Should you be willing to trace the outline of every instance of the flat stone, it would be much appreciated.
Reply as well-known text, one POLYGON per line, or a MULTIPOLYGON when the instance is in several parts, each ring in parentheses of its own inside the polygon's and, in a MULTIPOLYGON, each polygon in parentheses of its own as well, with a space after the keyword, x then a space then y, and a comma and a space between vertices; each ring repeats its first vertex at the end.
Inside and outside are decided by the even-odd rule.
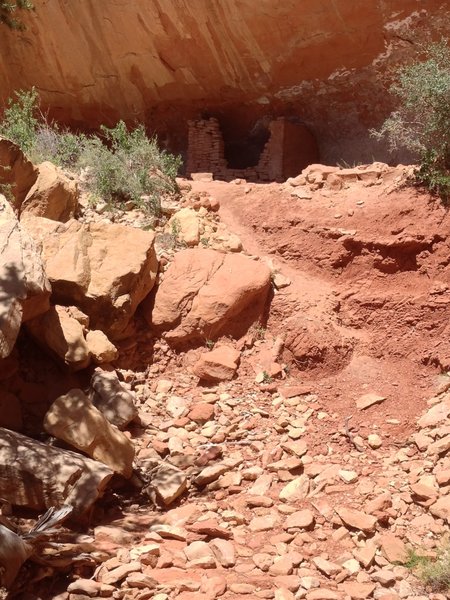
POLYGON ((313 513, 308 509, 304 509, 306 510, 297 511, 288 516, 283 526, 283 528, 288 530, 292 528, 309 529, 313 527, 315 519, 313 513))
POLYGON ((329 577, 330 577, 342 571, 342 567, 339 565, 321 557, 316 557, 312 559, 313 564, 317 567, 317 569, 329 577))
POLYGON ((135 573, 130 574, 126 579, 126 583, 129 587, 133 588, 142 589, 153 589, 158 586, 158 582, 150 576, 142 573, 135 573))
POLYGON ((199 424, 203 424, 213 419, 215 411, 214 406, 208 403, 198 403, 193 405, 187 416, 191 420, 199 424))
POLYGON ((405 563, 408 557, 408 552, 405 543, 398 537, 391 533, 387 533, 382 535, 381 540, 381 549, 384 556, 390 563, 405 563))
POLYGON ((364 568, 368 568, 373 563, 376 553, 377 548, 374 544, 369 542, 364 547, 356 549, 353 552, 354 557, 357 559, 364 568))
POLYGON ((367 514, 361 511, 344 507, 337 507, 335 510, 345 525, 351 528, 367 532, 375 532, 377 521, 376 517, 367 514))
POLYGON ((285 443, 281 444, 281 448, 288 453, 295 456, 300 457, 304 456, 307 452, 308 448, 307 443, 303 440, 298 440, 296 441, 289 441, 285 443))
POLYGON ((339 470, 338 474, 341 479, 346 483, 351 483, 355 482, 358 478, 358 474, 354 471, 343 470, 339 470))
POLYGON ((102 586, 101 582, 94 581, 90 579, 81 579, 81 578, 69 584, 67 591, 72 594, 84 594, 91 597, 98 595, 102 586))
POLYGON ((418 422, 418 426, 421 428, 432 427, 445 420, 450 414, 450 404, 447 400, 447 402, 441 402, 431 407, 423 416, 419 418, 418 422))
POLYGON ((381 403, 386 400, 386 397, 378 395, 374 393, 369 393, 362 396, 357 400, 356 405, 358 409, 363 410, 368 408, 373 405, 381 403))
POLYGON ((219 525, 215 519, 206 519, 208 520, 198 521, 188 527, 188 530, 197 533, 213 538, 231 539, 232 533, 229 529, 225 529, 219 525))
POLYGON ((433 504, 428 508, 431 514, 446 521, 450 525, 450 496, 447 495, 440 498, 433 504))
POLYGON ((446 453, 450 448, 450 435, 448 435, 434 442, 428 446, 428 452, 427 450, 428 455, 438 455, 446 453))
POLYGON ((371 596, 376 586, 374 584, 353 582, 348 582, 340 585, 339 588, 348 596, 353 600, 364 600, 371 596))
POLYGON ((215 348, 211 351, 203 354, 194 366, 193 369, 194 374, 202 380, 215 382, 222 381, 231 380, 236 372, 240 357, 240 352, 231 347, 227 346, 220 346, 215 348))
POLYGON ((207 542, 201 541, 194 541, 185 548, 184 549, 184 553, 186 557, 189 561, 198 561, 199 559, 210 558, 214 558, 213 552, 207 542))
POLYGON ((386 587, 394 585, 396 581, 395 573, 389 570, 385 569, 380 570, 375 572, 371 574, 372 580, 386 587))
POLYGON ((273 513, 268 514, 263 516, 255 517, 250 521, 249 526, 250 530, 254 532, 263 531, 269 531, 273 529, 277 523, 278 523, 279 519, 277 515, 273 513))
POLYGON ((222 567, 228 568, 234 566, 236 562, 236 556, 235 549, 233 543, 227 540, 221 538, 217 538, 210 541, 209 545, 216 559, 222 567))
POLYGON ((195 478, 194 483, 199 486, 202 487, 216 480, 230 469, 230 466, 223 464, 216 464, 205 467, 195 478))
POLYGON ((187 478, 185 473, 173 465, 166 463, 161 463, 157 470, 153 472, 150 483, 151 489, 155 491, 158 498, 166 506, 170 505, 186 491, 187 487, 187 478))
POLYGON ((450 469, 437 469, 435 472, 436 482, 437 482, 439 486, 445 486, 449 484, 450 484, 450 469))
POLYGON ((137 561, 133 561, 122 565, 106 573, 102 574, 101 579, 102 583, 113 585, 123 580, 127 577, 134 572, 141 572, 142 568, 141 563, 137 561))
POLYGON ((285 575, 289 575, 293 573, 294 566, 291 560, 286 556, 282 556, 275 558, 272 564, 269 568, 269 573, 274 576, 285 575))
POLYGON ((257 478, 253 485, 248 489, 248 494, 258 496, 263 496, 267 495, 271 487, 273 480, 273 474, 264 474, 257 478))
POLYGON ((291 481, 280 491, 279 495, 279 499, 284 502, 291 502, 304 500, 308 496, 310 484, 308 475, 304 474, 291 481))

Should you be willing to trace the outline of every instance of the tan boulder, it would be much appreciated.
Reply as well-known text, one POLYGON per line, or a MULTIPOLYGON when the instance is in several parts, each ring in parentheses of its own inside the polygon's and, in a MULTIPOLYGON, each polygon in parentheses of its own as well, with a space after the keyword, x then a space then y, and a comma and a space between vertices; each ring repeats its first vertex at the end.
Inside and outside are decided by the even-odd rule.
POLYGON ((56 303, 65 304, 76 304, 90 319, 90 326, 94 329, 100 329, 112 340, 120 338, 130 321, 138 305, 147 295, 154 285, 158 265, 154 247, 154 233, 122 225, 99 223, 83 224, 74 220, 61 224, 37 217, 28 217, 23 221, 28 231, 42 242, 45 267, 53 289, 53 296, 56 303))
POLYGON ((57 221, 65 222, 74 217, 78 208, 78 196, 79 196, 77 184, 74 180, 69 179, 60 169, 50 162, 44 162, 38 166, 38 174, 37 179, 29 191, 21 205, 20 214, 27 212, 42 217, 57 221))
POLYGON ((211 381, 220 381, 231 380, 235 374, 237 369, 240 357, 240 352, 230 346, 219 346, 210 352, 204 353, 193 367, 194 374, 202 380, 211 381))
POLYGON ((113 473, 107 466, 84 456, 78 453, 51 446, 7 429, 0 429, 0 497, 14 505, 27 507, 39 511, 52 507, 60 507, 64 504, 72 505, 75 514, 84 514, 104 491, 113 473))
POLYGON ((36 168, 26 157, 18 145, 7 139, 0 137, 0 184, 5 185, 10 185, 13 197, 14 197, 13 203, 15 208, 19 210, 22 203, 27 194, 36 181, 38 172, 36 168))
POLYGON ((86 333, 86 343, 94 361, 97 364, 108 363, 118 358, 119 353, 116 347, 101 330, 93 330, 86 333))
POLYGON ((83 333, 83 326, 74 318, 70 315, 69 311, 66 307, 58 306, 54 306, 44 314, 32 320, 27 323, 27 328, 35 339, 42 345, 53 352, 69 366, 74 370, 79 370, 84 368, 90 364, 90 352, 83 333))
POLYGON ((187 249, 176 254, 155 294, 154 301, 150 299, 143 304, 144 316, 154 329, 159 332, 165 332, 165 339, 174 344, 192 341, 199 343, 226 334, 237 336, 243 335, 251 324, 261 315, 270 285, 270 271, 266 264, 252 260, 240 254, 225 254, 209 249, 187 249))
POLYGON ((18 222, 11 207, 4 197, 0 194, 0 238, 2 242, 0 246, 0 281, 2 281, 2 292, 0 296, 0 359, 8 356, 12 350, 22 322, 45 312, 49 307, 49 301, 51 288, 45 273, 44 268, 37 245, 18 222))
POLYGON ((91 385, 94 392, 92 400, 94 404, 102 413, 108 421, 120 429, 124 429, 129 423, 136 419, 138 412, 135 403, 135 398, 134 394, 124 387, 119 380, 115 371, 104 371, 97 367, 92 377, 91 385))
POLYGON ((177 239, 178 242, 184 243, 188 246, 197 246, 200 240, 200 223, 198 215, 194 209, 185 207, 179 210, 170 219, 168 224, 171 229, 173 234, 177 239))
POLYGON ((48 433, 64 441, 93 458, 103 463, 116 472, 128 478, 131 476, 135 450, 133 444, 126 435, 110 424, 101 412, 95 408, 87 396, 80 389, 72 389, 66 394, 60 397, 53 403, 45 416, 44 427, 48 433))

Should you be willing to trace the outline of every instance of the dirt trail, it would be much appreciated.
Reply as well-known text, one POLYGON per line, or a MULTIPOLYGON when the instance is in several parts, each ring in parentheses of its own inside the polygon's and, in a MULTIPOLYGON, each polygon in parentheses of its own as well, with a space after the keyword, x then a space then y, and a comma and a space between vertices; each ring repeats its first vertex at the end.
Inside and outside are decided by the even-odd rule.
MULTIPOLYGON (((405 438, 414 426, 416 418, 442 381, 439 373, 450 354, 450 348, 444 334, 450 299, 447 283, 449 276, 447 265, 449 218, 444 208, 410 188, 388 194, 391 182, 373 187, 352 186, 338 192, 319 190, 310 199, 302 200, 291 196, 289 186, 276 184, 259 185, 216 182, 193 182, 193 191, 206 191, 221 202, 220 217, 229 229, 239 235, 246 251, 270 261, 292 283, 274 296, 267 325, 274 336, 299 326, 298 316, 303 315, 306 322, 330 324, 337 333, 350 343, 352 349, 341 362, 329 365, 330 369, 295 370, 298 381, 313 380, 320 389, 324 403, 329 402, 342 418, 353 413, 356 397, 372 391, 388 398, 382 407, 372 408, 363 416, 354 415, 359 427, 376 426, 387 428, 392 436, 405 438), (400 423, 386 423, 390 418, 400 423)), ((317 327, 315 333, 320 336, 321 328, 317 327)), ((324 345, 334 340, 324 339, 324 345)))

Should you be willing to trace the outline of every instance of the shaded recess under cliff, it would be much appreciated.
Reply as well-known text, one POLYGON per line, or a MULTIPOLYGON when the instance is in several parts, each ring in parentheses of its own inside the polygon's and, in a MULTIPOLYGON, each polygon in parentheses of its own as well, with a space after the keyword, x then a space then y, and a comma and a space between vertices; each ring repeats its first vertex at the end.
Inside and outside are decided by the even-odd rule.
MULTIPOLYGON (((385 93, 385 80, 390 66, 413 54, 420 42, 449 34, 448 4, 446 0, 292 0, 227 0, 150 0, 136 4, 123 0, 77 0, 35 0, 35 12, 23 15, 27 29, 23 32, 12 32, 3 27, 0 39, 0 104, 15 90, 36 86, 51 117, 83 129, 96 128, 102 123, 111 125, 121 118, 129 122, 140 120, 156 131, 165 146, 186 156, 189 120, 202 118, 204 111, 256 121, 269 113, 274 119, 299 115, 318 141, 322 162, 367 161, 387 158, 386 152, 368 134, 369 128, 378 125, 392 107, 385 93)), ((230 165, 238 159, 236 149, 230 165)))

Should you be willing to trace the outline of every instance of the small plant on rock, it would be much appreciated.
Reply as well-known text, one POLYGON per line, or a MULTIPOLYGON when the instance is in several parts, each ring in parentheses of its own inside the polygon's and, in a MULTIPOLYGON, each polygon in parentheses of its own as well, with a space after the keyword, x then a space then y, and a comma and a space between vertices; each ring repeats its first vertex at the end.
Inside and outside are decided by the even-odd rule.
POLYGON ((422 555, 417 549, 410 549, 406 561, 402 564, 412 571, 423 583, 428 591, 438 592, 442 592, 450 590, 450 543, 447 538, 442 544, 434 559, 428 555, 422 555))
POLYGON ((267 371, 263 371, 262 376, 263 374, 262 383, 265 384, 269 384, 273 382, 273 379, 267 371))
POLYGON ((23 23, 17 18, 18 11, 25 10, 33 10, 34 6, 29 0, 0 0, 0 22, 11 29, 22 30, 25 28, 23 23))
POLYGON ((379 131, 372 132, 375 137, 381 138, 386 137, 392 150, 406 148, 418 156, 420 165, 415 174, 415 182, 440 196, 444 202, 450 201, 450 49, 445 40, 432 44, 423 50, 423 61, 401 66, 396 72, 396 79, 389 90, 398 100, 398 107, 384 123, 379 131))

